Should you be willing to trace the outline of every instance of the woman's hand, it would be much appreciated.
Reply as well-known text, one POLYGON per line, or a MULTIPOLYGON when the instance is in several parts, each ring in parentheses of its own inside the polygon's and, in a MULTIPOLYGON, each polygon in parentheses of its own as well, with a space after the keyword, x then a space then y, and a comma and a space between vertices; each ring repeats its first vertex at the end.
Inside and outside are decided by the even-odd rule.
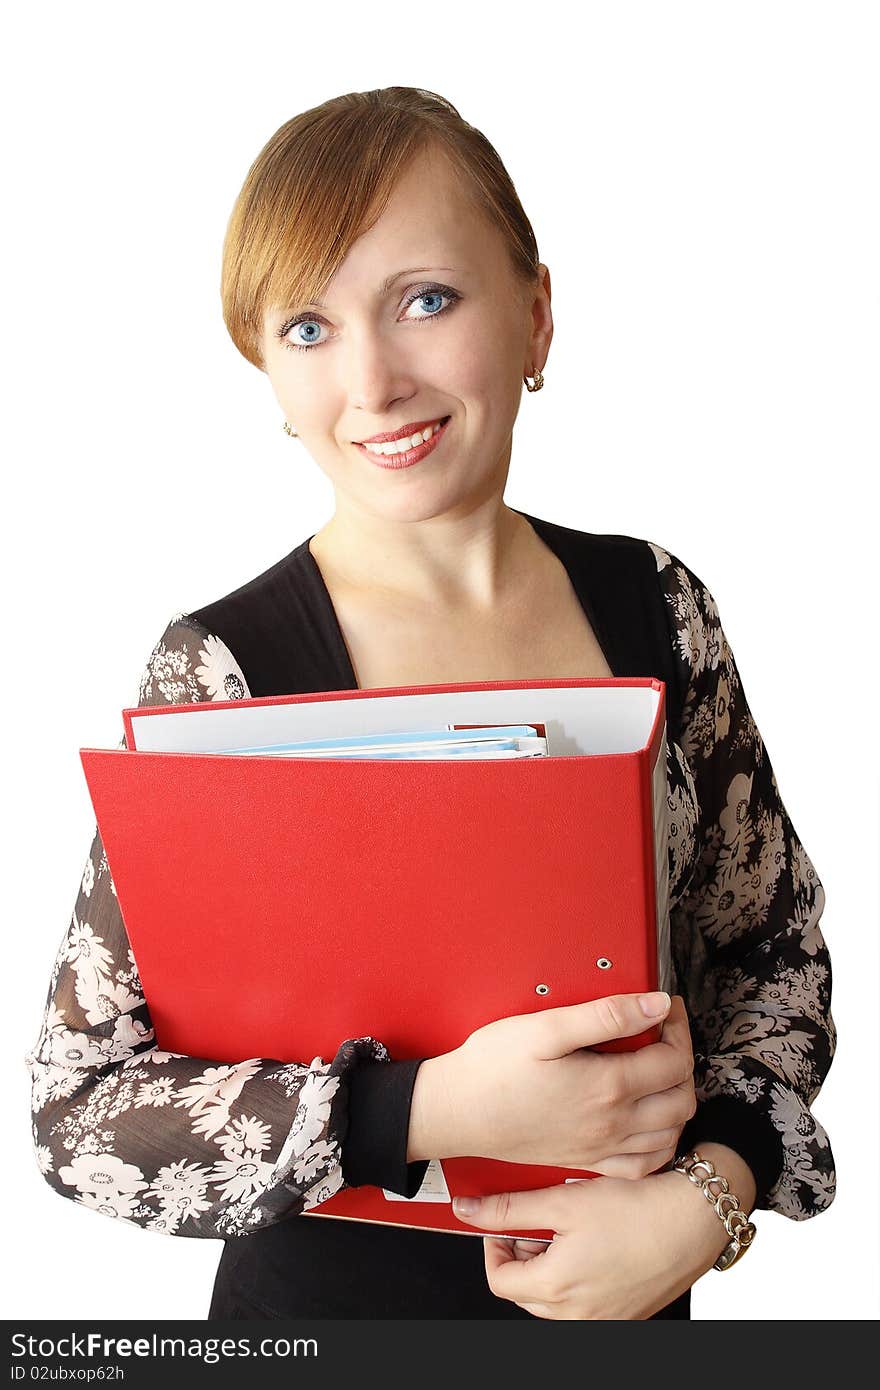
MULTIPOLYGON (((674 1157, 677 1150, 679 1137, 685 1121, 677 1126, 677 1131, 667 1146, 656 1151, 635 1155, 627 1150, 605 1158, 592 1167, 591 1171, 612 1178, 640 1179, 662 1168, 674 1157)), ((673 996, 670 1011, 661 1026, 661 1041, 675 1048, 689 1058, 690 1074, 685 1082, 673 1089, 683 1092, 687 1096, 690 1109, 686 1119, 695 1113, 697 1104, 693 1079, 694 1062, 689 1022, 681 995, 673 996)))
POLYGON ((639 1035, 664 1016, 646 1017, 634 993, 498 1020, 476 1031, 455 1051, 421 1063, 413 1096, 408 1160, 433 1156, 472 1156, 572 1168, 616 1177, 642 1178, 673 1158, 681 1129, 696 1109, 690 1032, 682 998, 673 996, 660 1041, 629 1052, 601 1053, 589 1049, 612 1039, 639 1035), (433 1083, 441 1089, 442 1124, 431 1129, 424 1122, 425 1088, 433 1083))
POLYGON ((453 1206, 460 1219, 486 1229, 550 1229, 557 1233, 552 1243, 484 1236, 486 1278, 493 1293, 544 1319, 645 1320, 678 1297, 709 1269, 730 1239, 713 1209, 681 1174, 666 1170, 637 1182, 599 1177, 538 1190, 483 1197, 471 1215, 459 1210, 459 1198, 453 1206))

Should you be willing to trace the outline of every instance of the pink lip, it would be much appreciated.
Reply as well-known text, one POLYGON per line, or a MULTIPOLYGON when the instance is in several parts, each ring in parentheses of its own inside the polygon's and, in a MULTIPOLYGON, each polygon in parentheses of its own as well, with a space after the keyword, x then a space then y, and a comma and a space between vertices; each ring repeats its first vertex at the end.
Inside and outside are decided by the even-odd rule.
POLYGON ((372 454, 362 443, 356 445, 369 460, 378 466, 386 470, 399 470, 416 464, 426 457, 437 447, 444 436, 451 422, 451 416, 427 441, 402 453, 392 455, 372 454))
POLYGON ((394 432, 386 433, 381 433, 363 440, 353 442, 362 444, 371 443, 382 443, 396 441, 421 431, 445 417, 435 417, 419 422, 414 422, 403 427, 394 432))

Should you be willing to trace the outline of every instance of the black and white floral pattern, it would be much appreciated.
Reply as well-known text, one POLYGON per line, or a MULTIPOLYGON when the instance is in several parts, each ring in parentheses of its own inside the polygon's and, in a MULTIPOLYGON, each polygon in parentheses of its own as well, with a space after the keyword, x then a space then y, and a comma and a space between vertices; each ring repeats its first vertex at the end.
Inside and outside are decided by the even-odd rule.
MULTIPOLYGON (((153 1230, 193 1237, 235 1237, 320 1204, 342 1187, 341 1142, 347 1125, 345 1072, 363 1059, 389 1060, 385 1046, 370 1038, 344 1040, 330 1064, 318 1057, 303 1065, 256 1058, 230 1065, 158 1050, 100 836, 96 830, 71 921, 55 962, 39 1041, 26 1058, 32 1077, 33 1140, 39 1169, 56 1191, 98 1211, 153 1230)), ((140 705, 246 698, 249 693, 243 673, 222 641, 177 613, 152 652, 140 684, 140 705)))
MULTIPOLYGON (((105 1214, 167 1233, 199 1237, 239 1236, 319 1204, 342 1187, 341 1146, 347 1126, 345 1073, 361 1059, 389 1060, 385 1047, 373 1038, 344 1040, 332 1062, 291 1063, 255 1058, 231 1065, 159 1051, 99 836, 96 831, 70 925, 55 961, 39 1040, 26 1059, 32 1074, 34 1145, 39 1168, 54 1190, 105 1214)), ((755 1107, 781 1135, 785 1166, 767 1198, 768 1208, 797 1221, 809 1218, 832 1203, 835 1177, 828 1136, 809 1111, 834 1055, 837 1034, 830 1014, 831 962, 818 924, 825 902, 821 882, 788 817, 711 594, 686 565, 650 541, 668 608, 669 630, 687 691, 678 739, 668 744, 669 865, 672 942, 677 991, 685 998, 694 1045, 696 1097, 730 1096, 755 1107)), ((245 676, 223 641, 181 612, 173 617, 149 658, 138 692, 141 705, 248 698, 245 676)))
POLYGON ((795 1220, 808 1219, 829 1206, 835 1194, 835 1168, 828 1135, 810 1111, 836 1050, 836 1029, 830 1013, 831 963, 819 923, 825 904, 824 888, 786 812, 762 738, 751 714, 713 595, 685 563, 650 541, 670 617, 670 631, 687 689, 677 747, 670 763, 670 882, 677 885, 671 897, 671 933, 678 992, 686 999, 695 1056, 695 1090, 700 1102, 724 1095, 747 1102, 768 1118, 782 1140, 784 1159, 781 1175, 767 1195, 767 1208, 795 1220), (688 808, 697 805, 697 826, 689 825, 688 808))

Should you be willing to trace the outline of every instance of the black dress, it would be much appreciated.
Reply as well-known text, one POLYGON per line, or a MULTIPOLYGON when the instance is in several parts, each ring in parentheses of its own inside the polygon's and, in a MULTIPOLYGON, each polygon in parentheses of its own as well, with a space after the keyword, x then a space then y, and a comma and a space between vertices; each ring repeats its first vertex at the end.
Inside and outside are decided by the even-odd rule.
MULTIPOLYGON (((32 1070, 34 1137, 39 1166, 54 1189, 129 1222, 183 1236, 225 1238, 208 1317, 529 1318, 533 1315, 492 1293, 486 1282, 481 1238, 299 1215, 345 1184, 372 1183, 411 1198, 420 1185, 427 1163, 406 1163, 409 1108, 419 1060, 389 1060, 380 1043, 345 1040, 329 1068, 257 1059, 234 1067, 157 1052, 100 838, 96 834, 71 926, 56 961, 40 1038, 27 1060, 32 1070), (305 1127, 312 1145, 281 1166, 284 1140, 305 1127)), ((677 557, 645 539, 581 532, 523 514, 564 566, 614 676, 656 676, 666 681, 670 921, 676 992, 684 996, 693 1037, 698 1108, 682 1135, 682 1146, 712 1140, 727 1144, 747 1160, 757 1182, 756 1206, 801 1221, 828 1207, 834 1196, 834 1167, 828 1136, 809 1110, 830 1065, 837 1037, 830 1011, 830 959, 818 925, 825 891, 786 811, 710 591, 677 557)), ((271 568, 213 605, 172 618, 151 656, 139 690, 141 705, 358 688, 355 674, 329 594, 307 540, 271 568)), ((689 1318, 690 1290, 654 1317, 689 1318)))

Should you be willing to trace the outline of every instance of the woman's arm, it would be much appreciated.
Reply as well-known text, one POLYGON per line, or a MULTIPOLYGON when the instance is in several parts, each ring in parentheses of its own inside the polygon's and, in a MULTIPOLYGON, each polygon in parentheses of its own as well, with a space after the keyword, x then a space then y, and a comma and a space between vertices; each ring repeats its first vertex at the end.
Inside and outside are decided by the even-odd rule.
POLYGON ((670 756, 671 806, 687 802, 686 791, 694 790, 699 805, 698 854, 690 881, 671 911, 672 946, 679 987, 688 1007, 694 1048, 697 1112, 683 1129, 679 1149, 717 1142, 739 1155, 754 1175, 757 1205, 799 1221, 829 1207, 835 1192, 834 1162, 828 1136, 810 1110, 834 1056, 837 1032, 830 1012, 831 964, 819 922, 826 901, 823 887, 787 813, 760 733, 752 716, 714 598, 700 579, 673 555, 652 544, 686 693, 678 741, 686 762, 670 756))
MULTIPOLYGON (((55 962, 38 1041, 26 1059, 31 1072, 33 1140, 39 1169, 53 1190, 88 1207, 150 1229, 192 1237, 226 1237, 244 1234, 321 1203, 344 1185, 341 1148, 349 1127, 350 1080, 361 1067, 388 1063, 383 1045, 369 1038, 344 1040, 329 1064, 316 1057, 311 1064, 254 1058, 232 1064, 159 1051, 100 836, 96 831, 70 923, 55 962)), ((180 614, 170 624, 152 652, 140 686, 140 705, 248 697, 247 682, 224 643, 180 614)))
MULTIPOLYGON (((785 810, 763 742, 749 710, 713 597, 692 572, 661 548, 652 545, 686 691, 677 751, 670 748, 671 855, 689 838, 676 823, 697 798, 698 850, 689 880, 671 911, 673 957, 691 1025, 697 1110, 681 1131, 679 1152, 696 1145, 726 1179, 745 1213, 761 1207, 804 1221, 830 1205, 835 1191, 834 1163, 827 1134, 809 1110, 835 1055, 836 1032, 830 1012, 831 974, 828 952, 818 924, 825 903, 822 886, 785 810)), ((460 1218, 490 1231, 551 1229, 558 1234, 549 1246, 487 1238, 484 1243, 487 1281, 496 1296, 515 1302, 538 1317, 561 1319, 645 1319, 669 1304, 709 1270, 728 1242, 727 1231, 710 1205, 682 1174, 662 1170, 635 1182, 602 1177, 534 1192, 492 1194, 460 1218)))

